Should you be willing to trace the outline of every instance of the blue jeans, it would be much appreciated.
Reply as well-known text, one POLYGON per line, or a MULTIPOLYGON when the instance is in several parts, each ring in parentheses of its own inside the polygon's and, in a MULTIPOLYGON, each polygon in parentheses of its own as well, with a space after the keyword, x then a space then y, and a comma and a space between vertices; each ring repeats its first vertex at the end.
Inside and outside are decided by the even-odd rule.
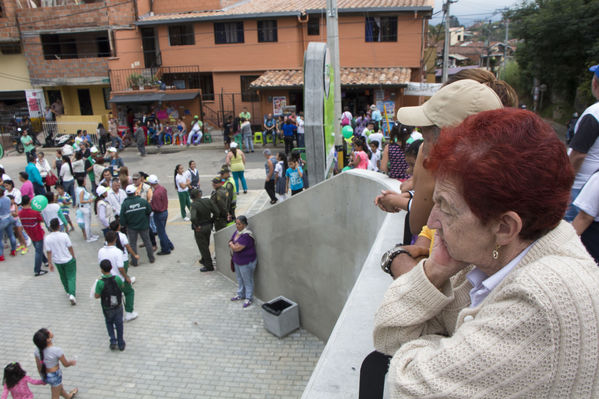
POLYGON ((257 259, 245 265, 241 265, 235 264, 235 271, 238 283, 238 288, 237 295, 242 298, 249 300, 253 300, 254 277, 254 273, 257 263, 257 259))
POLYGON ((123 309, 122 305, 114 309, 103 309, 103 312, 106 326, 110 340, 110 344, 118 344, 119 349, 125 347, 125 342, 123 338, 123 309), (116 330, 116 337, 115 334, 115 328, 116 330))
POLYGON ((72 205, 74 208, 78 201, 75 195, 74 184, 74 180, 70 180, 72 181, 63 181, 63 183, 62 183, 64 191, 70 195, 72 200, 72 205))
POLYGON ((265 144, 267 142, 266 137, 269 135, 273 136, 272 137, 273 145, 276 145, 276 137, 277 137, 275 128, 269 131, 267 130, 266 129, 263 133, 263 140, 265 144))
POLYGON ((61 385, 62 383, 62 373, 61 369, 56 370, 58 371, 47 373, 45 378, 44 381, 46 383, 52 387, 57 387, 61 385))
POLYGON ((117 137, 111 136, 111 143, 112 147, 114 147, 120 150, 121 150, 124 148, 122 139, 119 137, 117 137))
MULTIPOLYGON (((0 220, 0 239, 5 233, 8 237, 10 242, 12 252, 16 249, 16 242, 13 228, 14 224, 14 220, 12 216, 0 220)), ((0 241, 0 256, 3 256, 4 252, 4 246, 0 241)))
POLYGON ((254 150, 253 135, 244 135, 243 138, 243 144, 244 148, 242 148, 246 151, 250 150, 253 152, 254 150))
POLYGON ((33 245, 35 249, 34 268, 34 273, 39 273, 41 269, 42 262, 47 263, 48 261, 43 251, 43 240, 39 240, 41 241, 32 241, 33 245))
POLYGON ((153 218, 156 226, 157 233, 159 237, 160 242, 161 252, 168 253, 172 250, 174 246, 168 237, 166 233, 166 224, 168 217, 168 210, 161 212, 154 212, 153 218))
POLYGON ((581 189, 576 189, 572 188, 571 191, 571 202, 569 206, 566 211, 564 218, 566 221, 571 223, 579 212, 579 209, 575 206, 573 204, 574 201, 580 193, 581 189))
POLYGON ((298 147, 305 148, 305 135, 302 133, 298 133, 297 136, 298 147))
POLYGON ((233 176, 235 183, 237 191, 237 195, 239 193, 239 189, 240 185, 239 184, 239 180, 241 180, 241 183, 244 191, 247 191, 247 184, 244 175, 244 171, 233 171, 233 176))

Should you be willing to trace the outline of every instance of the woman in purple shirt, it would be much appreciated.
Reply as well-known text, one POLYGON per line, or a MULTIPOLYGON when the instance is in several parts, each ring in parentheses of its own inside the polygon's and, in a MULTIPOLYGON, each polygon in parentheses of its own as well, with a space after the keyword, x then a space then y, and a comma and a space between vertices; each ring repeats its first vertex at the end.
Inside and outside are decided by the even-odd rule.
POLYGON ((230 299, 233 301, 237 301, 245 299, 243 303, 243 308, 250 306, 253 300, 254 273, 257 263, 257 256, 255 246, 255 239, 252 231, 248 229, 248 222, 246 216, 238 216, 235 222, 237 229, 229 242, 229 246, 232 251, 232 258, 238 283, 238 288, 237 295, 230 299))

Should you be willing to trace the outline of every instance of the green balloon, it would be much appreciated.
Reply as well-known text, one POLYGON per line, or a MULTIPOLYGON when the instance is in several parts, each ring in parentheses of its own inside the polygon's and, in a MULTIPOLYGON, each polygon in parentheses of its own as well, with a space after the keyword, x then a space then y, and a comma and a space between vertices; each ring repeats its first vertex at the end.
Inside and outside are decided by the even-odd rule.
POLYGON ((345 171, 353 169, 349 166, 345 166, 342 170, 342 172, 345 171))
POLYGON ((343 127, 342 130, 343 137, 347 139, 353 136, 353 129, 351 126, 347 125, 343 127))
POLYGON ((31 202, 31 208, 34 210, 42 212, 41 211, 48 205, 48 201, 46 197, 43 195, 36 195, 31 202))

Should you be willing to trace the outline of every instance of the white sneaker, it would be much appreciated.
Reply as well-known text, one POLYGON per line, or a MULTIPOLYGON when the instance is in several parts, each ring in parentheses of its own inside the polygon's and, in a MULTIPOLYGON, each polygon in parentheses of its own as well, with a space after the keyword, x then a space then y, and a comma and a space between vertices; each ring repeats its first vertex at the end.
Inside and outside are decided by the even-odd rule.
POLYGON ((125 321, 131 321, 137 318, 138 317, 138 313, 136 312, 125 312, 125 321))
POLYGON ((184 220, 185 221, 190 221, 190 218, 189 217, 185 217, 184 220))
POLYGON ((28 237, 26 244, 27 248, 28 247, 32 245, 32 241, 30 237, 28 237))
POLYGON ((96 240, 100 238, 99 237, 98 235, 92 235, 91 238, 96 239, 96 240))
POLYGON ((132 276, 130 276, 131 284, 132 285, 135 283, 136 279, 136 277, 132 276))
POLYGON ((98 237, 95 237, 93 236, 89 238, 85 241, 89 243, 94 242, 98 240, 98 237))
POLYGON ((71 295, 69 295, 69 299, 71 303, 71 305, 76 305, 77 301, 76 303, 76 299, 75 296, 71 295))

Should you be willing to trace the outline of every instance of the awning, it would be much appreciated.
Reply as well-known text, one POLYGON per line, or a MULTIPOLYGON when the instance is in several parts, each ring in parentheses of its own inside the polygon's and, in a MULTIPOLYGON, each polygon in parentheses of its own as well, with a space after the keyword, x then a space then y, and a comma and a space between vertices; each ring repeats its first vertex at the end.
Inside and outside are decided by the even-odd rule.
MULTIPOLYGON (((411 75, 411 69, 406 67, 344 67, 340 69, 341 75, 341 85, 345 87, 384 86, 404 86, 410 81, 411 75)), ((299 88, 303 86, 303 70, 289 69, 287 70, 278 70, 266 71, 257 79, 250 84, 250 88, 261 89, 288 88, 299 88)))
POLYGON ((116 95, 108 102, 115 103, 137 103, 150 102, 161 101, 163 94, 161 93, 147 93, 142 94, 120 95, 116 95))
POLYGON ((195 92, 191 93, 164 93, 162 99, 162 101, 175 101, 188 100, 192 100, 196 98, 199 94, 199 92, 195 92))
POLYGON ((168 101, 177 101, 192 100, 196 98, 199 94, 199 92, 171 93, 159 93, 154 92, 140 94, 142 93, 127 95, 116 95, 108 102, 115 103, 143 103, 147 102, 168 101))

